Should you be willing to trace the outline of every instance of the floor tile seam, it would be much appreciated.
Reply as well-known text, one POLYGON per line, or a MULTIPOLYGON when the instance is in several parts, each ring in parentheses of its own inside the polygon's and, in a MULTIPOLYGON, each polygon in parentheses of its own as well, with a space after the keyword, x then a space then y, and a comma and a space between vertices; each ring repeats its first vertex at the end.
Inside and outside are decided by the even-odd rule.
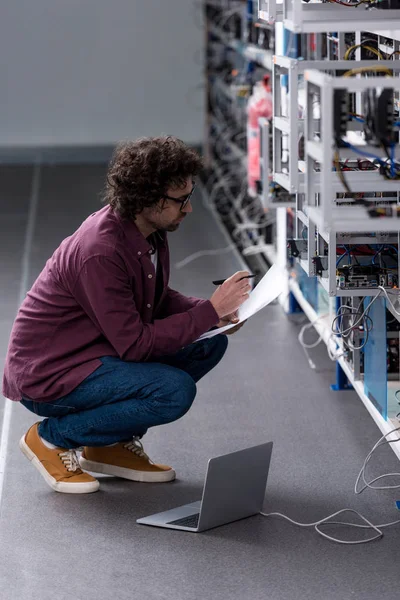
MULTIPOLYGON (((37 162, 33 168, 27 225, 25 236, 24 245, 18 303, 18 308, 23 301, 27 291, 28 285, 30 257, 33 241, 39 202, 41 171, 41 163, 37 162)), ((11 426, 11 420, 14 402, 3 397, 4 407, 3 418, 0 436, 0 515, 1 511, 7 456, 7 452, 11 426)))

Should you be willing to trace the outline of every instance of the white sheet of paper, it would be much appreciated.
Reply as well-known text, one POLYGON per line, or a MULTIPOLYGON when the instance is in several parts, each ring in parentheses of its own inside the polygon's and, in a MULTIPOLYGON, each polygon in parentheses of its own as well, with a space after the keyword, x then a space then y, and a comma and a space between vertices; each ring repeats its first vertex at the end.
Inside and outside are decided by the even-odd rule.
POLYGON ((252 291, 248 299, 243 303, 238 312, 239 322, 235 324, 230 324, 208 332, 199 337, 197 341, 213 337, 234 327, 251 317, 278 297, 284 289, 286 277, 283 269, 273 264, 266 274, 252 291))

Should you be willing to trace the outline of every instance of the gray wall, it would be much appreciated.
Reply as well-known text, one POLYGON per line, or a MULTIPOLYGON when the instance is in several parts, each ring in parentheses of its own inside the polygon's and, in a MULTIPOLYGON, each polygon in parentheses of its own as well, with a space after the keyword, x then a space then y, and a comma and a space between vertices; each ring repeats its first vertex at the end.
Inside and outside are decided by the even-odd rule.
POLYGON ((204 34, 199 23, 198 0, 0 0, 0 147, 106 144, 142 135, 174 134, 190 143, 201 143, 203 132, 204 89, 198 85, 202 82, 202 51, 204 34))

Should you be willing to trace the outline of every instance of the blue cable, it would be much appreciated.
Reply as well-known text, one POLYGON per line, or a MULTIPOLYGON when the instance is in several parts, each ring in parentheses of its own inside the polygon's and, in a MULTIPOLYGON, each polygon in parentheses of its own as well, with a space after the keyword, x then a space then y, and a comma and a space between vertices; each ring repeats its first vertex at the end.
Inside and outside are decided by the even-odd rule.
POLYGON ((375 259, 378 255, 383 250, 384 246, 385 245, 382 245, 375 254, 372 259, 372 263, 374 266, 375 262, 375 259))
POLYGON ((351 256, 350 255, 350 253, 348 249, 344 246, 337 246, 343 248, 347 251, 343 254, 342 254, 336 262, 336 267, 337 267, 343 258, 347 255, 351 256))
POLYGON ((372 259, 372 264, 375 264, 375 258, 386 248, 392 248, 398 255, 398 247, 397 249, 394 245, 388 244, 383 244, 375 254, 372 259))
POLYGON ((347 253, 344 253, 344 254, 340 256, 336 263, 336 267, 338 267, 339 264, 344 257, 345 257, 347 253))

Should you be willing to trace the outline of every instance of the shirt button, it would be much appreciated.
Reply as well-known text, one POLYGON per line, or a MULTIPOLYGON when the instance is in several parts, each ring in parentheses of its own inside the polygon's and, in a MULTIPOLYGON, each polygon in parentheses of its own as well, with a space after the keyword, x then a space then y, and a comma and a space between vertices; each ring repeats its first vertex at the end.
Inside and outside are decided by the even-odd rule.
POLYGON ((150 279, 154 276, 152 274, 148 274, 148 278, 150 279))
POLYGON ((151 304, 147 304, 147 308, 151 308, 151 304))
POLYGON ((140 256, 142 254, 141 251, 138 251, 137 255, 138 254, 140 256))

